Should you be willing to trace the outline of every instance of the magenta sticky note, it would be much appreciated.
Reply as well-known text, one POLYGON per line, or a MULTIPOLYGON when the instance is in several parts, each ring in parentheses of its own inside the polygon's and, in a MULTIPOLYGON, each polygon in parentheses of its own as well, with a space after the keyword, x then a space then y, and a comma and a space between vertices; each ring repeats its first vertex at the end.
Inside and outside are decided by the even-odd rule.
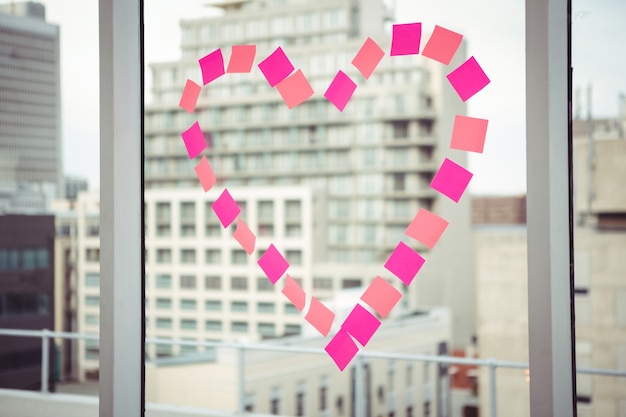
POLYGON ((355 82, 350 77, 340 70, 335 77, 326 91, 324 95, 339 111, 343 111, 348 102, 352 96, 357 86, 355 82))
POLYGON ((456 115, 452 133, 450 147, 453 149, 482 153, 483 152, 487 129, 488 124, 488 120, 459 115, 456 115))
POLYGON ((394 24, 392 30, 392 42, 390 56, 418 54, 419 52, 421 37, 421 23, 411 23, 407 24, 394 24))
POLYGON ((200 162, 196 165, 194 169, 199 180, 205 192, 209 191, 213 186, 215 184, 216 178, 208 161, 204 155, 200 162))
POLYGON ((214 80, 225 74, 223 57, 221 49, 217 49, 204 57, 199 60, 199 64, 201 68, 202 76, 204 85, 208 84, 214 80))
POLYGON ((312 96, 314 92, 310 84, 301 70, 298 70, 276 85, 276 87, 287 106, 291 109, 305 101, 312 96))
POLYGON ((394 250, 386 262, 384 267, 391 272, 403 282, 409 286, 425 262, 425 259, 419 254, 403 242, 399 242, 399 243, 394 250))
POLYGON ((285 285, 282 292, 291 302, 300 312, 304 309, 306 301, 306 295, 304 291, 296 281, 288 274, 286 276, 285 285))
POLYGON ((294 69, 292 64, 280 46, 275 51, 261 62, 260 62, 258 66, 261 71, 272 88, 290 75, 294 69))
POLYGON ((316 298, 312 297, 308 312, 304 318, 324 336, 327 336, 330 331, 335 314, 316 298))
POLYGON ((423 208, 421 208, 416 215, 407 228, 405 232, 406 235, 422 243, 432 250, 435 245, 449 224, 446 220, 435 214, 423 208))
POLYGON ((352 63, 359 71, 365 79, 368 79, 371 75, 384 56, 384 52, 376 42, 369 37, 368 37, 356 55, 352 62, 352 63))
POLYGON ((201 91, 201 87, 193 81, 188 79, 184 88, 181 98, 178 105, 189 113, 193 113, 197 102, 197 100, 201 91))
POLYGON ((357 303, 353 309, 341 325, 342 329, 344 330, 357 340, 362 346, 366 345, 382 323, 378 319, 362 306, 357 303))
POLYGON ((348 333, 344 330, 339 330, 327 345, 325 350, 338 367, 340 371, 343 371, 352 360, 358 352, 359 349, 348 333))
POLYGON ((237 224, 235 232, 233 233, 233 237, 237 240, 243 249, 250 255, 254 252, 255 245, 256 241, 256 235, 251 231, 247 225, 242 219, 238 217, 237 220, 237 224))
POLYGON ((286 260, 273 244, 270 244, 269 248, 265 252, 259 259, 257 262, 273 285, 279 280, 289 267, 290 266, 286 260))
POLYGON ((430 186, 455 202, 458 202, 468 185, 473 175, 471 172, 447 158, 446 157, 433 179, 430 186))
POLYGON ((256 45, 233 45, 231 49, 231 54, 226 72, 231 73, 249 73, 251 71, 256 53, 256 45))
POLYGON ((202 130, 197 120, 194 124, 181 134, 183 140, 188 153, 189 158, 192 159, 200 155, 202 151, 206 148, 206 141, 203 134, 202 130))
POLYGON ((456 69, 447 75, 448 80, 459 96, 462 101, 466 101, 485 87, 490 81, 487 76, 473 56, 456 69))
POLYGON ((431 35, 422 52, 422 55, 447 65, 449 64, 461 43, 463 36, 457 33, 436 25, 431 35))
POLYGON ((382 317, 387 317, 387 316, 401 298, 402 294, 388 282, 379 276, 377 276, 369 285, 361 297, 361 299, 382 317))
POLYGON ((212 208, 215 213, 220 221, 224 228, 230 226, 240 213, 240 209, 230 194, 228 189, 224 189, 220 196, 212 203, 212 208))

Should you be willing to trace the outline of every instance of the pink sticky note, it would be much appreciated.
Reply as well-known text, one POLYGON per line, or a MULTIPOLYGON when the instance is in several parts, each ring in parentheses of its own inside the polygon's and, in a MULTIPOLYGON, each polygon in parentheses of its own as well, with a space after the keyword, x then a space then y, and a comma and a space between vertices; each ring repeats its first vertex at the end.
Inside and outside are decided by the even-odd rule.
POLYGON ((297 71, 279 83, 278 83, 276 87, 289 109, 291 109, 305 101, 312 96, 314 92, 310 84, 301 70, 297 70, 297 71))
POLYGON ((461 100, 465 102, 475 94, 484 88, 490 81, 489 79, 473 56, 456 69, 446 76, 449 81, 461 99, 461 100))
POLYGON ((199 60, 200 65, 203 79, 203 84, 206 85, 212 81, 225 74, 223 56, 220 48, 215 50, 199 60))
POLYGON ((448 221, 425 209, 421 208, 409 225, 405 232, 405 234, 422 243, 432 250, 433 248, 448 225, 448 221))
POLYGON ((181 98, 178 105, 189 113, 193 113, 201 90, 201 87, 193 81, 188 79, 184 88, 181 98))
POLYGON ((274 284, 279 280, 289 267, 289 265, 286 260, 273 244, 270 244, 269 248, 265 252, 259 259, 258 263, 270 281, 274 284))
POLYGON ((327 336, 330 331, 335 314, 330 310, 316 298, 312 297, 310 306, 305 318, 308 322, 320 332, 323 336, 327 336))
POLYGON ((240 209, 230 194, 228 189, 224 189, 220 196, 213 202, 212 207, 213 210, 217 216, 224 228, 227 228, 237 217, 240 213, 240 209))
POLYGON ((455 202, 459 201, 463 193, 467 187, 473 175, 471 172, 447 158, 445 158, 442 164, 431 182, 430 186, 455 202))
POLYGON ((461 43, 463 36, 457 33, 436 25, 431 35, 422 52, 422 55, 447 65, 449 64, 461 43))
POLYGON ((403 242, 399 242, 399 243, 394 250, 386 262, 384 267, 398 277, 403 282, 409 286, 425 262, 425 259, 419 254, 403 242))
POLYGON ((243 249, 250 255, 254 252, 256 238, 255 234, 251 231, 247 225, 242 219, 238 217, 237 220, 237 224, 235 232, 233 233, 233 237, 238 241, 243 249))
POLYGON ((271 87, 273 87, 290 75, 294 68, 292 64, 280 46, 273 53, 261 62, 258 66, 264 75, 271 87))
POLYGON ((354 308, 347 317, 341 326, 341 327, 359 342, 362 346, 366 345, 382 323, 378 319, 362 306, 357 303, 354 308))
POLYGON ((361 297, 361 300, 368 304, 372 308, 383 318, 387 316, 401 298, 402 294, 388 282, 379 276, 377 276, 370 284, 361 297))
POLYGON ((200 162, 196 165, 194 169, 199 180, 205 192, 209 191, 213 186, 215 184, 216 178, 208 161, 204 155, 200 162))
POLYGON ((300 312, 304 309, 306 300, 306 295, 304 291, 296 281, 287 273, 285 285, 282 292, 291 302, 300 312))
POLYGON ((418 54, 421 40, 421 23, 411 23, 409 24, 397 24, 393 25, 392 36, 392 42, 390 56, 418 54))
POLYGON ((350 77, 340 70, 335 77, 326 91, 324 97, 334 104, 339 111, 343 111, 348 102, 352 96, 357 86, 350 77))
POLYGON ((339 330, 324 349, 337 365, 340 371, 344 370, 358 352, 359 349, 347 332, 343 330, 339 330))
POLYGON ((256 45, 232 45, 231 54, 226 72, 231 73, 247 73, 251 72, 256 52, 256 45))
POLYGON ((359 71, 365 79, 368 79, 371 75, 384 56, 384 52, 375 41, 368 37, 352 61, 352 63, 359 71))
POLYGON ((200 126, 197 120, 193 125, 181 134, 183 140, 187 150, 189 158, 192 159, 198 156, 206 147, 206 142, 202 131, 200 126))
POLYGON ((488 120, 484 119, 474 118, 460 115, 456 115, 454 123, 450 146, 453 149, 482 153, 484 148, 484 145, 488 123, 488 120))

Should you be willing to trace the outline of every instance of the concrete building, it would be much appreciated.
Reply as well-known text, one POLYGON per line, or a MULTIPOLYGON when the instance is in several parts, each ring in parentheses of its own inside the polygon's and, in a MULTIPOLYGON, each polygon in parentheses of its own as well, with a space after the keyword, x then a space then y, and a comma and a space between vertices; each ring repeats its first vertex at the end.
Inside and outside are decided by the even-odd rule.
POLYGON ((59 44, 59 26, 45 22, 45 9, 42 4, 33 2, 0 4, 0 87, 3 92, 0 98, 0 211, 22 212, 47 210, 52 200, 62 194, 61 126, 59 44))
POLYGON ((146 107, 145 140, 146 157, 145 178, 147 188, 199 188, 193 169, 195 162, 189 160, 179 135, 198 119, 211 150, 206 154, 216 174, 218 184, 227 187, 297 185, 311 187, 314 198, 312 269, 313 287, 322 290, 332 281, 358 285, 387 272, 381 266, 401 239, 426 255, 428 263, 408 291, 405 300, 412 307, 449 305, 453 312, 453 345, 466 346, 474 332, 474 303, 467 294, 473 294, 472 253, 460 246, 470 241, 469 202, 453 203, 428 186, 445 155, 464 165, 465 153, 448 151, 454 114, 465 114, 466 108, 444 76, 466 58, 464 43, 449 68, 420 56, 386 57, 367 81, 349 63, 369 35, 388 51, 391 37, 384 27, 390 14, 379 0, 303 1, 221 1, 222 16, 182 21, 182 59, 172 62, 151 64, 154 101, 146 107), (226 74, 203 89, 193 116, 177 106, 187 78, 201 82, 198 59, 219 47, 227 57, 234 44, 257 44, 257 63, 281 45, 297 69, 301 67, 316 92, 311 99, 289 111, 279 95, 256 70, 251 74, 226 74), (433 253, 405 236, 404 231, 420 207, 434 210, 451 223, 433 253), (342 114, 321 95, 340 68, 360 85, 342 114), (449 262, 449 253, 455 253, 455 262, 449 262))

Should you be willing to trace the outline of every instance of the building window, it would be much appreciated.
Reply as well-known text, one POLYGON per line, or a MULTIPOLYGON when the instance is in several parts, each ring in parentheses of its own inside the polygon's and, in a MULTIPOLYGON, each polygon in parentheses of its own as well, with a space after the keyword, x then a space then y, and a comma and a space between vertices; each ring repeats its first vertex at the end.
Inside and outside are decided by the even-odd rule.
POLYGON ((85 359, 90 360, 98 360, 99 358, 99 341, 97 340, 96 340, 89 339, 85 340, 85 359))
POLYGON ((274 313, 275 311, 275 304, 270 302, 258 302, 257 305, 257 312, 262 313, 274 313))
POLYGON ((183 289, 196 289, 196 276, 192 275, 181 275, 180 278, 180 288, 183 289))
POLYGON ((285 303, 284 306, 284 310, 285 314, 299 314, 300 312, 293 304, 289 303, 285 303))
POLYGON ((85 297, 85 305, 88 306, 99 306, 99 296, 95 295, 89 295, 85 297))
POLYGON ((247 312, 248 310, 248 303, 244 301, 232 301, 231 304, 231 311, 236 312, 247 312))
POLYGON ((328 384, 328 378, 326 377, 322 377, 320 381, 319 394, 319 410, 322 411, 326 411, 327 407, 328 384))
POLYGON ((304 392, 299 392, 297 393, 296 394, 296 416, 304 416, 304 392))
POLYGON ((353 278, 347 278, 342 280, 342 287, 343 289, 361 287, 362 285, 362 281, 361 279, 353 278))
POLYGON ((85 278, 85 286, 88 287, 99 287, 100 285, 100 277, 98 273, 86 273, 85 278))
POLYGON ((263 220, 268 220, 273 223, 274 206, 273 201, 259 201, 257 204, 257 213, 258 219, 263 220))
POLYGON ((404 139, 408 137, 409 128, 408 127, 408 122, 406 121, 397 121, 392 123, 392 135, 394 139, 404 139))
POLYGON ((301 225, 299 224, 286 224, 285 227, 285 236, 288 237, 300 237, 302 234, 301 225))
POLYGON ((291 220, 300 220, 301 216, 301 202, 298 200, 287 200, 285 203, 285 215, 286 219, 291 220))
POLYGON ((221 311, 222 307, 222 303, 221 300, 206 300, 205 303, 205 310, 208 311, 221 311))
POLYGON ((196 310, 197 308, 197 301, 193 299, 181 299, 180 302, 180 306, 181 310, 196 310))
POLYGON ((248 331, 248 324, 249 323, 245 322, 236 321, 231 323, 231 331, 234 333, 247 333, 248 331))
POLYGON ((332 290, 333 287, 331 278, 327 278, 315 277, 313 279, 313 289, 322 290, 332 290))
POLYGON ((287 324, 285 327, 285 336, 301 335, 301 325, 295 324, 287 324))
POLYGON ((205 263, 208 264, 217 264, 221 263, 221 250, 219 249, 206 249, 205 252, 205 263))
POLYGON ((405 181, 405 174, 403 173, 394 173, 393 176, 393 190, 396 191, 404 191, 406 186, 405 181))
POLYGON ((257 328, 259 334, 263 337, 274 337, 275 335, 275 324, 273 323, 258 323, 257 328))
POLYGON ((205 276, 205 289, 214 289, 218 290, 222 288, 221 281, 221 277, 219 276, 205 276))
POLYGON ((171 329, 172 327, 172 319, 170 318, 157 317, 156 320, 156 328, 163 329, 171 329))
MULTIPOLYGON (((162 358, 171 357, 173 352, 172 345, 170 344, 157 344, 156 347, 156 354, 157 358, 162 358)), ((160 336, 159 339, 168 339, 170 338, 160 336)))
MULTIPOLYGON (((180 351, 181 355, 193 354, 197 353, 197 346, 193 345, 180 345, 180 351)), ((185 341, 190 342, 196 342, 196 339, 190 338, 184 338, 181 340, 185 341)))
POLYGON ((171 288, 172 286, 172 280, 171 275, 167 274, 157 274, 156 277, 156 288, 171 288))
POLYGON ((237 291, 244 291, 248 289, 248 281, 247 277, 231 277, 231 289, 237 291))
POLYGON ((287 250, 286 253, 286 258, 290 265, 302 265, 302 251, 300 250, 287 250))
POLYGON ((99 262, 100 259, 99 256, 100 251, 99 248, 87 248, 85 254, 87 263, 88 262, 99 262))
POLYGON ((257 280, 257 291, 262 292, 270 292, 274 291, 274 286, 271 282, 267 277, 258 277, 257 280))
POLYGON ((99 325, 99 315, 95 314, 86 314, 85 317, 85 324, 88 325, 99 325))
POLYGON ((180 324, 180 328, 184 330, 196 330, 197 328, 197 323, 196 319, 181 319, 180 324))
POLYGON ((281 396, 280 387, 274 387, 271 392, 270 403, 270 414, 275 415, 280 415, 280 398, 281 396))
POLYGON ((205 330, 208 331, 222 331, 222 322, 217 320, 205 320, 205 330))
POLYGON ((172 300, 169 298, 157 298, 156 301, 156 309, 161 309, 170 310, 172 307, 172 300))
POLYGON ((195 264, 196 262, 196 253, 195 249, 182 249, 180 253, 180 259, 182 264, 195 264))
POLYGON ((246 265, 248 260, 248 258, 247 254, 244 250, 238 249, 233 249, 231 253, 231 263, 234 265, 246 265))
POLYGON ((157 251, 156 262, 161 264, 170 263, 171 263, 171 250, 169 249, 157 249, 157 251))

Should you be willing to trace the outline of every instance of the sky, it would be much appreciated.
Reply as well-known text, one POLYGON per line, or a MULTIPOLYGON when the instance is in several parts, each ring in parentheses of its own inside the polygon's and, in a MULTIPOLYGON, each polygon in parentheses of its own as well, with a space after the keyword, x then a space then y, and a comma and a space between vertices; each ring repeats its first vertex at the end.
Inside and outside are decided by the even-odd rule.
MULTIPOLYGON (((524 194, 526 169, 525 152, 525 45, 524 0, 438 0, 394 0, 396 23, 422 22, 425 31, 437 24, 464 35, 468 43, 468 55, 474 55, 492 81, 485 89, 469 100, 469 115, 490 120, 483 154, 470 155, 469 168, 474 174, 470 187, 471 193, 485 195, 524 194)), ((91 189, 98 189, 99 168, 98 75, 98 2, 94 0, 40 0, 46 7, 48 21, 61 27, 62 120, 64 167, 66 174, 89 178, 91 189)), ((618 111, 618 92, 626 93, 626 54, 621 53, 626 37, 626 2, 622 0, 573 0, 573 45, 574 87, 586 88, 590 83, 593 87, 592 113, 597 117, 615 116, 618 111)), ((179 57, 179 20, 215 14, 215 10, 204 6, 207 0, 145 0, 146 63, 173 60, 179 57)), ((581 100, 581 107, 586 114, 586 100, 581 100)))

